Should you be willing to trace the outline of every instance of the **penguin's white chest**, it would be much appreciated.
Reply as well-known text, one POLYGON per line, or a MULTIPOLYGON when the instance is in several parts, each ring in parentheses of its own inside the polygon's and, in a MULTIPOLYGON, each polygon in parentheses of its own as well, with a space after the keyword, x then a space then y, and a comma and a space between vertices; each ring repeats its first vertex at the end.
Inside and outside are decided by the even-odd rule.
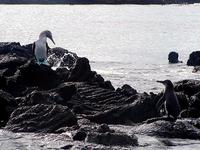
POLYGON ((39 60, 39 62, 42 61, 43 61, 47 59, 47 52, 46 41, 36 41, 35 44, 35 56, 38 62, 39 60))

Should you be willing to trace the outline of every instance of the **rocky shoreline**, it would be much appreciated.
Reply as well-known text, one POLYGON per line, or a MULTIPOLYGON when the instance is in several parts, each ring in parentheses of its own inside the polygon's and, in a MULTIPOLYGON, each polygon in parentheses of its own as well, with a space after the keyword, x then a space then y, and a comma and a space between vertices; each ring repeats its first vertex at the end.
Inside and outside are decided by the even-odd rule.
MULTIPOLYGON (((49 51, 51 55, 49 58, 50 64, 55 65, 54 61, 62 57, 61 65, 56 70, 52 70, 50 66, 36 64, 32 52, 31 45, 20 46, 20 43, 0 43, 0 122, 1 128, 14 132, 54 133, 56 134, 71 133, 69 149, 74 146, 73 141, 80 141, 90 143, 99 144, 106 147, 107 146, 126 146, 130 147, 139 145, 138 138, 135 134, 142 134, 152 136, 175 138, 194 139, 200 139, 200 95, 200 80, 183 80, 175 83, 175 88, 181 107, 181 118, 175 121, 164 119, 157 119, 162 116, 156 110, 155 105, 163 93, 153 94, 155 93, 139 93, 129 85, 125 85, 120 88, 115 89, 112 85, 110 81, 105 81, 101 75, 91 70, 88 58, 81 58, 74 54, 62 48, 54 48, 49 51), (132 127, 129 134, 121 132, 115 129, 115 125, 127 125, 132 127)), ((82 144, 83 148, 86 145, 82 144)))

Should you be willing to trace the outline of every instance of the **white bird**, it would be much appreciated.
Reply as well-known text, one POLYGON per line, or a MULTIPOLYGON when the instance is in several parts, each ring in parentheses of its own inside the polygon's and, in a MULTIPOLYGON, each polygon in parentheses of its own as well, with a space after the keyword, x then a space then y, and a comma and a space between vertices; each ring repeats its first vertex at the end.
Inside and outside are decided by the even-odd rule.
POLYGON ((48 50, 49 48, 47 42, 47 38, 49 38, 55 45, 54 39, 53 41, 52 33, 48 30, 44 30, 46 31, 41 32, 39 36, 39 39, 33 43, 33 50, 36 60, 39 65, 42 64, 49 65, 47 61, 48 54, 48 50))

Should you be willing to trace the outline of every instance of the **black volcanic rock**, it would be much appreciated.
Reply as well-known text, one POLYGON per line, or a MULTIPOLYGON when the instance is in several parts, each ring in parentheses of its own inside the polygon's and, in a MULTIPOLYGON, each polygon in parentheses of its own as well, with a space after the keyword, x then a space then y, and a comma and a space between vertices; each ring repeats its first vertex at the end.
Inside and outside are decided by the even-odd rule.
MULTIPOLYGON (((109 110, 100 112, 94 115, 90 115, 86 116, 86 118, 93 122, 99 123, 116 124, 127 124, 131 122, 136 123, 138 123, 154 117, 158 116, 157 112, 155 108, 156 100, 156 98, 149 95, 143 94, 142 94, 136 98, 133 103, 127 105, 124 104, 120 106, 120 105, 117 107, 111 107, 109 110)), ((128 102, 130 103, 130 101, 127 97, 128 102)), ((104 107, 106 108, 106 104, 104 107)))
POLYGON ((10 53, 12 49, 13 48, 17 46, 20 46, 20 43, 16 42, 0 42, 0 55, 10 53))
POLYGON ((137 90, 134 89, 129 85, 126 84, 124 85, 120 88, 119 87, 116 91, 128 96, 131 96, 137 94, 137 90))
POLYGON ((89 64, 89 60, 86 58, 78 58, 76 62, 69 75, 69 79, 67 80, 72 81, 80 81, 78 82, 84 81, 88 81, 91 76, 91 69, 89 64))
MULTIPOLYGON (((32 44, 22 46, 18 43, 5 43, 0 45, 0 58, 2 58, 0 62, 0 126, 6 126, 5 129, 17 132, 40 132, 61 133, 67 131, 71 131, 73 140, 83 141, 106 145, 118 145, 133 146, 137 145, 137 141, 135 137, 124 133, 120 133, 112 129, 110 124, 114 124, 131 125, 139 123, 141 128, 136 128, 139 126, 133 126, 140 133, 148 134, 150 132, 157 136, 164 135, 175 137, 194 138, 199 139, 199 123, 198 119, 187 121, 180 119, 179 122, 173 120, 169 121, 155 121, 160 119, 160 114, 156 111, 155 106, 157 102, 162 95, 161 93, 157 94, 137 93, 137 91, 128 85, 125 85, 121 88, 115 90, 110 81, 105 81, 103 77, 91 69, 88 58, 80 58, 72 53, 62 48, 50 50, 50 58, 52 55, 52 63, 57 64, 54 71, 50 66, 42 65, 38 65, 33 58, 33 54, 31 49, 32 44), (152 120, 151 124, 143 123, 147 120, 152 120), (63 65, 59 65, 60 59, 63 59, 63 65), (180 133, 182 129, 184 133, 180 133)), ((181 107, 181 117, 191 117, 200 118, 199 103, 200 80, 183 80, 175 84, 175 88, 181 107)))
POLYGON ((178 57, 179 57, 178 53, 173 51, 174 52, 170 52, 168 55, 168 59, 169 63, 178 63, 182 61, 179 61, 178 57))
POLYGON ((156 121, 152 123, 149 123, 140 125, 133 127, 133 134, 146 134, 152 136, 152 135, 157 136, 175 138, 179 138, 196 139, 200 139, 200 132, 198 125, 197 127, 197 123, 195 126, 196 120, 178 120, 174 122, 159 120, 161 121, 156 121))
POLYGON ((176 82, 175 85, 175 90, 178 92, 183 92, 185 94, 189 96, 191 96, 199 92, 200 92, 200 80, 181 80, 183 81, 176 82))
POLYGON ((0 69, 10 68, 11 69, 15 69, 20 66, 26 63, 27 62, 27 58, 22 57, 11 54, 6 54, 8 55, 0 55, 0 69))
POLYGON ((87 135, 87 133, 83 130, 81 129, 77 131, 73 136, 73 140, 77 141, 81 141, 85 140, 85 139, 87 135))
POLYGON ((15 101, 13 96, 8 93, 4 91, 0 90, 0 122, 1 122, 0 124, 1 127, 3 124, 1 124, 2 122, 6 123, 8 121, 9 117, 13 110, 17 107, 17 103, 15 101))
POLYGON ((75 115, 70 111, 68 107, 60 105, 52 105, 36 104, 38 105, 30 106, 24 106, 20 107, 13 112, 5 128, 6 129, 16 132, 46 132, 50 133, 54 132, 60 128, 63 127, 68 126, 72 126, 77 124, 77 120, 75 115))
POLYGON ((111 130, 107 124, 103 124, 99 126, 97 130, 97 132, 102 133, 107 133, 105 132, 113 133, 116 131, 112 130, 111 130))
POLYGON ((51 69, 51 67, 44 65, 39 65, 37 64, 33 61, 29 61, 24 65, 20 67, 20 73, 19 80, 25 84, 25 85, 30 86, 38 86, 40 88, 44 89, 48 89, 53 88, 60 84, 61 82, 58 75, 57 76, 56 72, 51 69))
POLYGON ((187 65, 190 66, 200 66, 200 51, 195 51, 191 53, 187 62, 187 65))
POLYGON ((132 135, 132 136, 121 133, 122 134, 116 133, 97 133, 93 132, 95 133, 89 133, 87 136, 86 141, 92 143, 101 144, 109 146, 117 145, 120 146, 137 146, 138 144, 138 140, 136 136, 132 135))

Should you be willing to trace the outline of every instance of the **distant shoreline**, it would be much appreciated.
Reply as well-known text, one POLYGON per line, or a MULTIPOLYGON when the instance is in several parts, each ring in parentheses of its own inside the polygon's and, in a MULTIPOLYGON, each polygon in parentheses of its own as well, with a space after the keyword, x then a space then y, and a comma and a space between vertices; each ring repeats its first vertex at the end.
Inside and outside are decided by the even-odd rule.
POLYGON ((42 0, 44 1, 38 0, 0 0, 0 4, 32 4, 55 5, 63 4, 76 5, 91 5, 104 4, 102 5, 109 4, 113 5, 128 4, 145 5, 152 5, 150 4, 159 5, 176 4, 191 4, 200 3, 200 0, 42 0))

